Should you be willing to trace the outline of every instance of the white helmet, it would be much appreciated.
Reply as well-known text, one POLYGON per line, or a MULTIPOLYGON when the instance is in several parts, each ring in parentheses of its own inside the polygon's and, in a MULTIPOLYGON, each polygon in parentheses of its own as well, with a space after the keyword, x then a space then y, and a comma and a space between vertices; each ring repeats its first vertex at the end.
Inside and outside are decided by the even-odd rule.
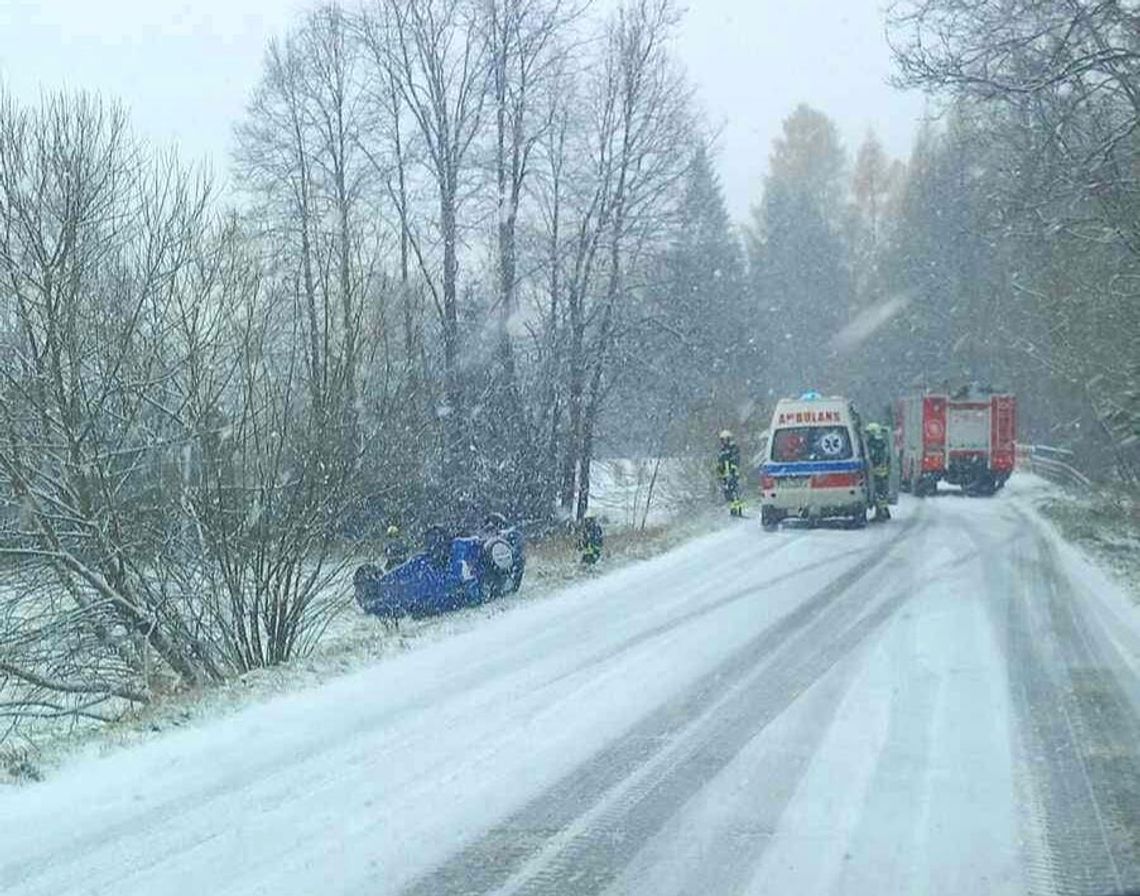
POLYGON ((719 439, 723 441, 724 440, 731 440, 733 437, 732 432, 726 429, 719 432, 719 439))

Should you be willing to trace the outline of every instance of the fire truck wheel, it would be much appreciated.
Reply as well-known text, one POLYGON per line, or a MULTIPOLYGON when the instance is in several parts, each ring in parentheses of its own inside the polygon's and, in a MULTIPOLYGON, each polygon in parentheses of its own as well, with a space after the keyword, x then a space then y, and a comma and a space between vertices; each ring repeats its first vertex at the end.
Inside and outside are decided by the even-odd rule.
POLYGON ((967 495, 985 497, 992 496, 996 491, 997 487, 992 475, 986 474, 974 480, 967 486, 966 491, 967 495))

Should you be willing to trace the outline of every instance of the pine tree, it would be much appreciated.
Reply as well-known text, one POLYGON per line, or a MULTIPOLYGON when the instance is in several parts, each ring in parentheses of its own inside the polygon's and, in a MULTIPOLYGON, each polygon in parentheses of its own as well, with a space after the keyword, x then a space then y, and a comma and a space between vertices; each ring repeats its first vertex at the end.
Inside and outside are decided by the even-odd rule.
POLYGON ((889 159, 874 131, 869 131, 857 152, 852 174, 851 205, 847 238, 849 242, 856 297, 856 311, 863 309, 877 300, 881 285, 878 273, 878 262, 888 248, 891 236, 890 227, 905 177, 905 167, 900 161, 889 159))
POLYGON ((725 397, 736 398, 750 376, 748 365, 751 361, 746 330, 751 322, 743 293, 744 269, 740 243, 733 231, 719 182, 706 149, 703 145, 695 152, 681 203, 677 236, 666 262, 669 279, 667 313, 675 326, 694 321, 703 345, 696 378, 714 392, 722 391, 725 397))
POLYGON ((702 144, 693 151, 678 202, 668 247, 648 267, 652 279, 643 311, 645 330, 635 364, 615 401, 612 416, 630 440, 663 445, 668 440, 676 450, 702 449, 688 442, 739 420, 742 408, 753 398, 758 383, 754 309, 746 288, 743 250, 728 213, 709 149, 702 144), (639 418, 646 432, 634 432, 630 429, 639 418), (674 425, 684 420, 696 421, 691 428, 674 425))
POLYGON ((783 123, 783 137, 776 139, 761 205, 755 209, 750 245, 752 288, 763 313, 765 347, 770 353, 770 389, 776 394, 786 394, 812 386, 824 387, 833 350, 828 343, 846 320, 853 291, 843 233, 844 201, 844 153, 834 124, 823 113, 801 104, 783 123))

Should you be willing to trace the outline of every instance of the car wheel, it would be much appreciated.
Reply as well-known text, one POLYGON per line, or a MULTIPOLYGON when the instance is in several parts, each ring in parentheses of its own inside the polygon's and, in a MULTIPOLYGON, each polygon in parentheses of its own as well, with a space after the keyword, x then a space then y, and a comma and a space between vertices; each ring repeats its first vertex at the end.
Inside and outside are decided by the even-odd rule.
POLYGON ((493 567, 505 576, 510 574, 513 570, 515 563, 514 551, 508 542, 500 538, 493 538, 483 545, 484 553, 493 567))
POLYGON ((484 584, 488 598, 497 598, 513 590, 514 574, 517 561, 514 549, 505 539, 495 537, 487 540, 482 547, 484 562, 484 584))

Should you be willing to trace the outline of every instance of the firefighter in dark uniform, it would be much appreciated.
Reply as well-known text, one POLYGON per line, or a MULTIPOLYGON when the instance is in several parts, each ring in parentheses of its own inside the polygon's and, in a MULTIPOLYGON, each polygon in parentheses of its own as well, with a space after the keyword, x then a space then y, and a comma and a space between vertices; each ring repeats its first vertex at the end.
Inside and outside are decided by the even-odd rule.
POLYGON ((721 481, 724 497, 729 506, 730 516, 743 517, 743 502, 740 497, 739 486, 740 451, 730 431, 724 429, 719 435, 720 446, 718 456, 718 477, 721 481))
POLYGON ((873 521, 885 521, 891 518, 889 506, 890 450, 886 429, 873 421, 866 426, 866 440, 873 483, 873 494, 875 509, 873 521))
POLYGON ((592 565, 600 561, 603 544, 603 529, 595 516, 588 516, 579 523, 578 540, 577 546, 581 554, 581 562, 586 565, 592 565))

